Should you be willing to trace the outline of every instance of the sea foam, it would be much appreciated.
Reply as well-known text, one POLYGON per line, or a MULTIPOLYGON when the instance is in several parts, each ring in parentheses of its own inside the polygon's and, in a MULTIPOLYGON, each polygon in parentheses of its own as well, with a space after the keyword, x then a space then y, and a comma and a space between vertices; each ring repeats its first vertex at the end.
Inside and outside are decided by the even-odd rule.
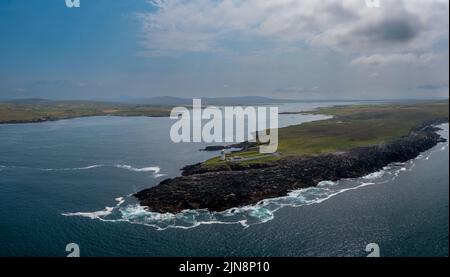
POLYGON ((292 191, 286 196, 262 200, 257 204, 234 208, 221 212, 210 212, 206 210, 186 210, 177 214, 152 212, 136 203, 134 197, 130 195, 116 199, 117 203, 115 207, 108 206, 101 210, 92 212, 87 212, 65 213, 64 216, 78 216, 110 222, 125 222, 144 225, 155 228, 158 230, 165 230, 170 228, 183 229, 188 229, 197 227, 201 225, 220 224, 238 224, 246 228, 255 224, 261 224, 274 219, 276 212, 285 207, 299 207, 307 205, 319 204, 339 194, 364 187, 385 183, 395 178, 402 168, 410 166, 411 163, 394 166, 390 169, 385 168, 378 174, 371 174, 368 178, 346 179, 335 182, 329 181, 320 182, 318 186, 292 191), (365 181, 370 178, 370 182, 365 181))
POLYGON ((91 165, 83 167, 64 168, 39 168, 39 170, 44 171, 71 171, 86 170, 103 167, 106 165, 100 164, 94 164, 96 165, 91 165))
POLYGON ((161 173, 161 168, 157 166, 154 166, 139 168, 134 167, 130 165, 126 165, 118 164, 113 166, 109 165, 101 164, 95 164, 82 167, 55 168, 39 168, 24 166, 16 166, 0 165, 0 170, 5 169, 25 169, 42 171, 49 172, 72 171, 76 171, 93 170, 91 169, 110 167, 127 170, 133 172, 141 172, 143 173, 148 172, 152 172, 154 178, 158 178, 166 175, 161 173))

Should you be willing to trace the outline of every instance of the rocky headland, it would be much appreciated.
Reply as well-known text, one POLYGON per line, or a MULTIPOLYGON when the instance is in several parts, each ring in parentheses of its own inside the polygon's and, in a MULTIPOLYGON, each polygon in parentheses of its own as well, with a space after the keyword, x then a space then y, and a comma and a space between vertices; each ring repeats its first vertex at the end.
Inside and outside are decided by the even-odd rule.
POLYGON ((187 209, 207 209, 211 211, 223 211, 235 207, 254 204, 264 199, 284 196, 293 190, 314 186, 325 180, 336 181, 343 178, 354 178, 361 177, 379 170, 391 163, 398 162, 405 162, 416 157, 422 152, 431 148, 440 142, 446 141, 436 132, 440 129, 434 126, 448 121, 447 117, 426 122, 411 130, 408 135, 387 143, 365 147, 355 148, 342 152, 304 157, 288 157, 275 161, 241 166, 237 163, 229 163, 225 166, 212 169, 205 169, 199 164, 188 166, 183 169, 183 176, 162 181, 159 185, 139 192, 134 195, 139 201, 141 205, 147 207, 151 211, 166 213, 178 213, 187 209))

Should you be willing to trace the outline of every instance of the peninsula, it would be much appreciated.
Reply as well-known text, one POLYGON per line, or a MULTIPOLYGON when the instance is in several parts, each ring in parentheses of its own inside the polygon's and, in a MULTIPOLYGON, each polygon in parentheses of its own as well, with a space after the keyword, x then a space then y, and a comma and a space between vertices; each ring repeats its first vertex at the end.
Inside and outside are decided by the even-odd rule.
POLYGON ((13 100, 0 102, 0 124, 28 123, 51 121, 81 117, 94 116, 137 116, 160 117, 170 116, 171 106, 157 105, 153 105, 149 104, 143 105, 128 103, 105 102, 95 101, 71 100, 56 100, 34 99, 24 99, 22 100, 13 100))
POLYGON ((357 178, 379 170, 390 163, 407 161, 416 157, 422 152, 445 140, 437 134, 438 128, 434 126, 448 121, 449 113, 448 101, 437 101, 397 104, 362 105, 322 108, 308 113, 333 115, 332 119, 312 122, 279 129, 279 154, 275 155, 258 157, 258 151, 252 147, 244 147, 242 151, 231 154, 245 159, 228 159, 224 161, 217 157, 202 163, 185 167, 182 176, 165 180, 156 186, 139 192, 134 195, 149 211, 177 213, 187 209, 207 209, 211 211, 222 211, 235 207, 253 204, 265 199, 284 196, 293 190, 314 186, 325 180, 335 181, 344 178, 357 178))

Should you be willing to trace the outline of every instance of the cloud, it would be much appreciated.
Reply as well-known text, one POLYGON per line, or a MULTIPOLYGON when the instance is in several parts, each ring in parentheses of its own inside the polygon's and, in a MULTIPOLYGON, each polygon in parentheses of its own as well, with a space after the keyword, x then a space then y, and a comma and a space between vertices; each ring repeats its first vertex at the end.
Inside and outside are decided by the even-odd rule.
POLYGON ((14 92, 21 93, 26 91, 26 89, 22 88, 13 88, 12 91, 14 92))
POLYGON ((383 44, 389 44, 406 43, 412 40, 417 36, 418 36, 422 28, 422 27, 416 18, 412 17, 409 15, 402 15, 401 17, 395 18, 387 18, 386 20, 382 20, 357 29, 355 33, 366 39, 368 43, 383 44))
POLYGON ((437 55, 432 53, 419 54, 411 53, 396 53, 394 54, 375 54, 367 56, 362 56, 355 59, 350 63, 357 65, 369 65, 382 66, 394 64, 405 64, 418 65, 422 66, 431 64, 438 59, 437 55))
POLYGON ((432 91, 444 89, 449 87, 448 84, 422 84, 424 85, 420 85, 416 88, 423 90, 427 90, 432 91))
MULTIPOLYGON (((40 80, 31 83, 31 87, 37 87, 35 88, 42 87, 76 87, 81 88, 85 87, 89 85, 89 83, 82 81, 77 81, 61 80, 40 80)), ((98 85, 100 86, 101 84, 99 81, 98 85)))
POLYGON ((145 52, 152 55, 175 55, 192 52, 208 52, 239 51, 238 44, 251 42, 264 48, 270 43, 276 46, 293 47, 305 45, 330 47, 342 51, 368 52, 372 53, 389 50, 398 51, 406 49, 410 51, 428 48, 439 38, 448 37, 448 1, 438 0, 431 1, 415 0, 382 0, 379 8, 368 8, 363 0, 349 0, 345 1, 333 0, 320 1, 314 0, 230 0, 226 1, 206 0, 152 0, 151 3, 157 11, 138 14, 142 23, 145 52))
POLYGON ((68 85, 70 82, 67 80, 40 80, 32 83, 31 86, 36 87, 51 87, 68 85))

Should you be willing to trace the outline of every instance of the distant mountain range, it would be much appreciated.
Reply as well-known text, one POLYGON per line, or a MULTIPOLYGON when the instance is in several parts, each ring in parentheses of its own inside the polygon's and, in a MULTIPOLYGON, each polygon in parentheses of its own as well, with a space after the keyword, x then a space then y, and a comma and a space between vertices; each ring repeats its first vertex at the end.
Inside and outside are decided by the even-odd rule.
MULTIPOLYGON (((302 103, 325 102, 378 102, 383 101, 391 102, 402 101, 400 102, 409 101, 417 101, 412 99, 408 100, 402 99, 377 99, 369 100, 335 99, 308 100, 292 99, 281 99, 258 96, 242 96, 238 97, 196 97, 202 99, 202 105, 231 105, 235 106, 242 105, 270 104, 285 103, 297 103, 304 102, 302 103)), ((181 106, 192 105, 192 98, 184 98, 169 96, 159 96, 161 97, 141 98, 130 98, 126 97, 116 100, 123 103, 127 103, 149 105, 176 106, 181 106)))
MULTIPOLYGON (((112 99, 96 99, 72 100, 29 98, 4 100, 0 99, 0 103, 6 103, 26 105, 50 105, 58 103, 92 103, 114 105, 122 104, 127 105, 165 106, 191 106, 194 99, 169 96, 158 96, 160 97, 137 98, 123 97, 112 99)), ((308 100, 280 99, 258 96, 243 96, 239 97, 199 97, 202 101, 202 105, 230 106, 268 104, 304 102, 302 103, 323 102, 403 102, 417 102, 433 100, 434 99, 369 99, 365 100, 337 99, 315 100, 308 100)))
MULTIPOLYGON (((138 105, 172 106, 183 106, 192 105, 193 98, 184 98, 168 96, 160 96, 162 97, 140 98, 132 98, 124 97, 108 100, 104 99, 82 100, 55 100, 35 98, 0 100, 0 102, 6 102, 19 104, 42 104, 46 103, 48 104, 56 102, 88 102, 111 103, 118 103, 138 105)), ((221 97, 215 98, 209 97, 201 98, 203 105, 239 105, 259 104, 282 103, 293 101, 292 100, 274 99, 265 97, 253 96, 244 96, 242 97, 221 97)))
MULTIPOLYGON (((292 100, 275 99, 266 97, 254 96, 243 96, 241 97, 219 97, 215 98, 209 97, 205 97, 199 98, 202 100, 202 104, 207 105, 239 105, 260 104, 281 103, 285 103, 292 100)), ((192 105, 193 98, 184 98, 168 96, 160 96, 162 97, 142 98, 131 98, 122 100, 121 102, 124 102, 136 104, 157 105, 179 106, 192 105)))

